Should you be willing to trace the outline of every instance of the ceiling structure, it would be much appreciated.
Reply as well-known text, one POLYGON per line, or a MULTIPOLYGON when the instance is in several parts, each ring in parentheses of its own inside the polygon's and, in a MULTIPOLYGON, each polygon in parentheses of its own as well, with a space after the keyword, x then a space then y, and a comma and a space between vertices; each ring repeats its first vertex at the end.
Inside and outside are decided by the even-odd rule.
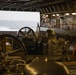
POLYGON ((76 0, 0 0, 0 10, 4 10, 13 11, 34 11, 42 13, 40 14, 44 14, 49 13, 47 14, 52 13, 57 13, 70 12, 75 12, 76 10, 76 0))

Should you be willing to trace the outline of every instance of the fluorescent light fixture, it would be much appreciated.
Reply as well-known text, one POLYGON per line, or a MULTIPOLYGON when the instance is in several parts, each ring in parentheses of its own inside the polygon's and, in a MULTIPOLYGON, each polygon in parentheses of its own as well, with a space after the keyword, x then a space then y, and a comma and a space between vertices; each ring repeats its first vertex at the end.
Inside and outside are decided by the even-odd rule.
POLYGON ((51 16, 55 16, 55 14, 54 14, 51 16))
POLYGON ((56 16, 59 16, 59 14, 56 14, 56 16))
POLYGON ((66 13, 64 14, 68 16, 69 14, 70 13, 66 13))
POLYGON ((76 15, 76 13, 72 13, 72 15, 76 15))
POLYGON ((48 17, 48 15, 45 16, 48 17))

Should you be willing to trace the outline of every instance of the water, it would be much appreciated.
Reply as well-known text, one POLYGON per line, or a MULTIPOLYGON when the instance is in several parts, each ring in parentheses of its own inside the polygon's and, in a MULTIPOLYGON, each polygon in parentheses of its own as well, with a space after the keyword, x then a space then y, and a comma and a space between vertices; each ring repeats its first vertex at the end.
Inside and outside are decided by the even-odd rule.
POLYGON ((33 21, 16 21, 4 20, 0 20, 0 31, 12 31, 10 30, 14 31, 12 30, 17 31, 23 27, 29 27, 33 29, 35 31, 36 31, 37 23, 39 22, 33 21))

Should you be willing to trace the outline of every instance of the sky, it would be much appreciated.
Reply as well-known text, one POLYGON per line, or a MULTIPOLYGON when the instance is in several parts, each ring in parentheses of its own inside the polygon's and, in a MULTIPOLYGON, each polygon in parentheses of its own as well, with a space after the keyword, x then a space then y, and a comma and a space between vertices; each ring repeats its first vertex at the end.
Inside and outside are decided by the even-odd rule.
POLYGON ((0 11, 0 20, 13 20, 17 21, 15 20, 20 21, 38 21, 39 23, 40 19, 40 13, 38 12, 30 12, 18 11, 0 11))

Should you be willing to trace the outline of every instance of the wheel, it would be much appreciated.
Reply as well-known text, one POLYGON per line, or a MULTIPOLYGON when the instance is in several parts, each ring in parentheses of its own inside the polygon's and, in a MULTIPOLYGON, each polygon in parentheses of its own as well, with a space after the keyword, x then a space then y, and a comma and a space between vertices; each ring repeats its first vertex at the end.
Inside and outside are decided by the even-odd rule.
POLYGON ((25 37, 30 37, 34 38, 35 36, 35 34, 33 30, 29 27, 25 27, 21 28, 18 32, 18 36, 25 37))
POLYGON ((0 58, 2 54, 10 56, 19 56, 23 59, 25 59, 26 55, 26 49, 24 45, 19 39, 12 35, 8 34, 4 34, 0 35, 0 54, 1 52, 0 58))

